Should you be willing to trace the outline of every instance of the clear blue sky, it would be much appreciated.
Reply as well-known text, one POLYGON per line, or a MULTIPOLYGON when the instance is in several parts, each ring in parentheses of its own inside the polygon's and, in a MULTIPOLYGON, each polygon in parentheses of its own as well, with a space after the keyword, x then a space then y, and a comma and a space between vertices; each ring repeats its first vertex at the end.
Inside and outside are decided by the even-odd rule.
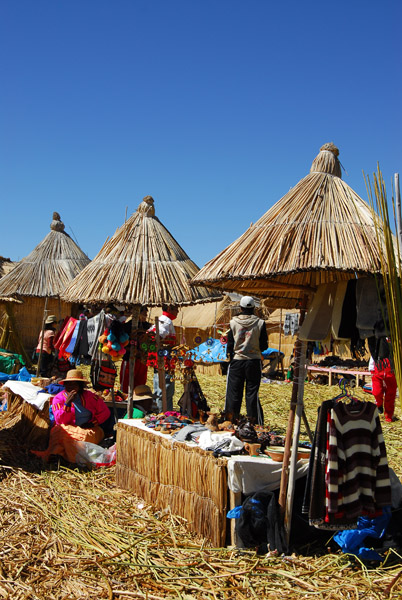
POLYGON ((157 216, 200 267, 240 235, 308 172, 321 144, 332 141, 339 147, 345 181, 366 199, 362 170, 372 175, 379 160, 390 195, 392 174, 402 171, 401 118, 401 59, 402 3, 398 0, 340 0, 336 2, 247 0, 4 0, 0 4, 0 170, 1 220, 0 254, 16 261, 27 255, 48 232, 53 210, 59 211, 69 234, 72 230, 82 249, 93 259, 106 239, 124 222, 126 207, 130 216, 145 195, 154 196, 157 216))

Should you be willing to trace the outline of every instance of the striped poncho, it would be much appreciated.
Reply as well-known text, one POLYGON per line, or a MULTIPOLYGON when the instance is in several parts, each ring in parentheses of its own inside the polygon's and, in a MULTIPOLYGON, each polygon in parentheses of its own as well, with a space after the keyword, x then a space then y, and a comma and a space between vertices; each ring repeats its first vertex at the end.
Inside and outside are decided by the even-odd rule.
POLYGON ((326 479, 327 489, 327 513, 329 521, 333 521, 333 517, 343 519, 353 519, 363 515, 370 515, 375 516, 381 508, 391 504, 391 491, 388 464, 383 436, 377 408, 374 403, 360 401, 357 405, 338 402, 331 411, 328 445, 328 455, 326 479))

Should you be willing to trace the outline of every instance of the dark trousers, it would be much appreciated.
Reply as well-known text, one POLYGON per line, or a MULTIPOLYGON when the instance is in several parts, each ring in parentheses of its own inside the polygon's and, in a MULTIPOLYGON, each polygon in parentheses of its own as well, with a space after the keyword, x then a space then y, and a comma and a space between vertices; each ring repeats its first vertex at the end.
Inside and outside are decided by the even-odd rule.
POLYGON ((263 424, 263 417, 262 408, 259 401, 258 393, 261 381, 261 362, 258 358, 251 360, 232 360, 228 369, 225 408, 225 413, 231 413, 236 417, 240 414, 244 387, 244 383, 246 387, 246 411, 247 417, 251 418, 260 424, 263 424))

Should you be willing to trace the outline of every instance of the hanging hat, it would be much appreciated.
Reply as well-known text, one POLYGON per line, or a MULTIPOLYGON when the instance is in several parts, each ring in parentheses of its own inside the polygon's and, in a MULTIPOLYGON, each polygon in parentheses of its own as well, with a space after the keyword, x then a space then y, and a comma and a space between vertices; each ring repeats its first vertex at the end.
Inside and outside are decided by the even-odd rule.
POLYGON ((88 381, 84 379, 84 376, 81 370, 77 369, 72 369, 68 371, 65 379, 60 381, 59 384, 64 384, 68 382, 80 382, 86 384, 90 383, 88 381))
POLYGON ((254 308, 255 306, 255 302, 253 298, 249 296, 243 296, 240 300, 240 307, 245 308, 254 308))
POLYGON ((57 317, 54 315, 50 315, 46 318, 45 323, 45 324, 49 324, 54 323, 58 321, 57 317))
POLYGON ((153 399, 153 394, 151 388, 147 385, 139 385, 134 388, 133 399, 133 401, 140 401, 149 399, 153 399))

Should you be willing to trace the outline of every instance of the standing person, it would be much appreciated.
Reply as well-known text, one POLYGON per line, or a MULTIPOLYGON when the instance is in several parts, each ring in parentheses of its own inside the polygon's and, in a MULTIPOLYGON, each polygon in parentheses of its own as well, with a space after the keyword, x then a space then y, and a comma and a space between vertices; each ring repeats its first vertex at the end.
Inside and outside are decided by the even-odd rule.
MULTIPOLYGON (((176 334, 173 322, 176 318, 179 310, 177 306, 164 304, 162 306, 162 316, 158 318, 159 328, 159 335, 161 340, 175 342, 176 334)), ((167 411, 173 411, 173 398, 175 389, 175 385, 169 373, 165 372, 165 377, 167 401, 167 411)), ((155 368, 153 381, 154 397, 158 407, 159 412, 161 412, 163 407, 162 402, 162 391, 159 385, 159 377, 158 370, 155 368)), ((148 330, 151 332, 155 332, 155 324, 148 330)))
POLYGON ((38 361, 42 347, 42 354, 39 368, 39 372, 42 377, 48 376, 52 366, 56 325, 58 321, 56 315, 49 315, 45 321, 44 329, 40 332, 37 346, 35 350, 35 354, 38 361), (41 342, 43 337, 43 343, 41 342))
MULTIPOLYGON (((144 361, 144 353, 141 352, 141 344, 145 338, 147 330, 152 326, 147 320, 148 309, 145 305, 140 308, 138 327, 136 336, 137 344, 137 350, 134 371, 134 387, 145 385, 147 380, 147 369, 146 358, 144 361)), ((128 344, 126 352, 123 356, 122 363, 120 369, 120 386, 123 393, 128 393, 129 383, 129 372, 130 344, 128 344)), ((131 320, 123 324, 125 332, 131 337, 132 326, 132 322, 131 320)))
POLYGON ((241 313, 230 321, 230 329, 228 334, 227 355, 230 361, 227 378, 227 383, 225 407, 225 412, 233 414, 234 419, 240 415, 244 385, 246 385, 246 405, 247 417, 263 425, 263 414, 261 405, 259 401, 258 393, 261 381, 262 352, 268 348, 268 339, 265 322, 254 314, 255 302, 251 296, 243 296, 240 301, 241 313))
POLYGON ((397 384, 391 361, 391 352, 390 339, 386 337, 375 338, 373 337, 368 339, 371 356, 369 363, 369 368, 372 378, 372 392, 375 398, 379 413, 384 413, 385 421, 389 423, 395 420, 394 413, 397 388, 397 384))

